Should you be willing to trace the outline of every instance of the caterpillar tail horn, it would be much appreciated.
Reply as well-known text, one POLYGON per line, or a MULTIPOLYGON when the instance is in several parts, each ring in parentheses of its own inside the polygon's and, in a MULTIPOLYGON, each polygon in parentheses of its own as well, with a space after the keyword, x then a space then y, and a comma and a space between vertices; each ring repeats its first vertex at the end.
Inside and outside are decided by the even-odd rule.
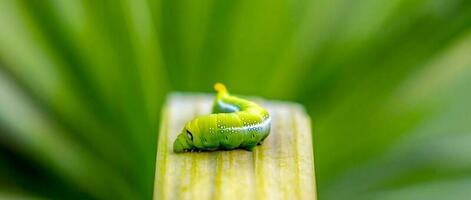
POLYGON ((214 90, 219 94, 217 95, 222 95, 220 96, 228 94, 228 92, 224 84, 220 83, 216 83, 214 86, 214 90))

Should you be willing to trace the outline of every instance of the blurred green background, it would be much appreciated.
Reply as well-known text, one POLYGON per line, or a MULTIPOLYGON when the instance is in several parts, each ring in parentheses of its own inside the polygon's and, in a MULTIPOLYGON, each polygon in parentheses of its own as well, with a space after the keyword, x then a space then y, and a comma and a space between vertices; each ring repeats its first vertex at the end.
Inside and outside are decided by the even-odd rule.
POLYGON ((152 197, 156 143, 160 113, 166 95, 172 91, 211 92, 213 83, 224 82, 233 93, 300 102, 306 107, 312 118, 319 199, 467 199, 471 194, 471 1, 461 0, 261 0, 257 1, 247 0, 127 0, 105 1, 75 0, 0 0, 0 198, 105 199, 148 199, 152 197))

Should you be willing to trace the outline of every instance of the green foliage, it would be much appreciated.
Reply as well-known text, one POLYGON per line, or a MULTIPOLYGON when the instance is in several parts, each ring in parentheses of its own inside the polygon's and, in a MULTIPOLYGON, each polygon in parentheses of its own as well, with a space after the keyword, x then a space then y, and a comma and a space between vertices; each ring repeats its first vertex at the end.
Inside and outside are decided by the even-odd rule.
POLYGON ((362 0, 358 1, 336 0, 286 0, 234 1, 214 0, 192 1, 170 1, 123 0, 104 2, 81 0, 59 1, 0 0, 0 195, 85 199, 151 199, 159 113, 164 99, 169 90, 210 92, 215 82, 224 82, 234 93, 297 101, 305 105, 312 117, 319 199, 443 199, 460 199, 471 194, 465 189, 471 187, 471 151, 471 115, 471 3, 464 0, 362 0))

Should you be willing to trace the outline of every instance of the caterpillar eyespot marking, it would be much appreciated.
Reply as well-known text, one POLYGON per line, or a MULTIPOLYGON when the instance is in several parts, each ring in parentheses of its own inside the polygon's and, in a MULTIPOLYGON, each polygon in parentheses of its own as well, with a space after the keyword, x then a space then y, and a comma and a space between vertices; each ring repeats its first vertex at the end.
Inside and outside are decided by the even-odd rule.
POLYGON ((186 132, 190 140, 193 141, 193 136, 191 132, 187 130, 186 131, 186 132))
POLYGON ((187 123, 174 142, 173 147, 173 151, 177 153, 199 151, 228 150, 240 148, 252 151, 256 145, 258 145, 269 135, 271 127, 271 118, 267 110, 255 103, 242 98, 239 98, 229 94, 225 86, 220 83, 216 83, 214 87, 217 93, 214 101, 212 114, 197 117, 187 123))

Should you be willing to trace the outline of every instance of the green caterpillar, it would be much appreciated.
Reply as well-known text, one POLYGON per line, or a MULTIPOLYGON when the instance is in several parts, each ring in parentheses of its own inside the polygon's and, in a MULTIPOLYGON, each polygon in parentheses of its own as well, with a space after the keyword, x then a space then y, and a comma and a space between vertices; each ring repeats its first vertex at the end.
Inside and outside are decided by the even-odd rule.
POLYGON ((213 107, 213 114, 198 117, 188 122, 178 136, 173 145, 173 149, 176 153, 192 151, 202 151, 229 150, 239 148, 246 149, 251 151, 269 135, 271 124, 271 119, 267 110, 253 102, 230 95, 223 84, 217 83, 214 87, 217 93, 213 107))

